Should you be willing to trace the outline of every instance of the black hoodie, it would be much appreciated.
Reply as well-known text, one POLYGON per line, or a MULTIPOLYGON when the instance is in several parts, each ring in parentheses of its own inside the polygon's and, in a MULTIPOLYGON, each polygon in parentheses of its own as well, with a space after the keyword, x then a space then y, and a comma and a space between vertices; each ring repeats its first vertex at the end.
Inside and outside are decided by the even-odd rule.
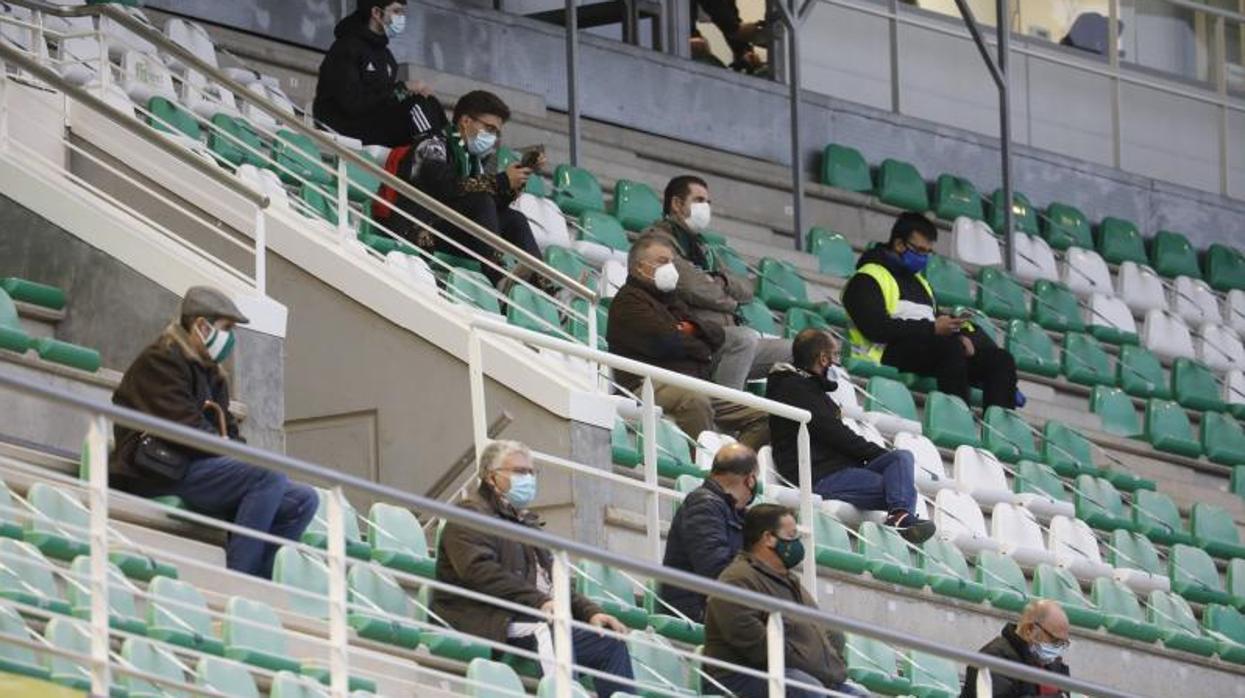
MULTIPOLYGON (((1016 633, 1016 624, 1007 622, 1000 636, 995 638, 981 648, 980 653, 1043 668, 1049 671, 1066 676, 1070 675, 1069 667, 1059 658, 1044 667, 1034 656, 1027 642, 1016 633)), ((1067 693, 1053 687, 1044 687, 1006 676, 1000 673, 995 672, 991 674, 993 697, 1018 698, 1029 696, 1067 696, 1067 693)), ((976 684, 978 671, 977 667, 969 666, 966 671, 966 678, 959 698, 992 698, 977 696, 976 684)))
MULTIPOLYGON (((867 339, 873 342, 887 344, 904 339, 932 337, 934 333, 934 322, 927 320, 906 320, 892 319, 887 312, 881 290, 873 277, 858 273, 851 277, 843 292, 842 298, 844 307, 853 323, 867 339)), ((932 306, 934 301, 915 275, 902 266, 897 255, 884 246, 879 245, 863 253, 857 263, 857 269, 869 263, 879 264, 887 268, 894 277, 899 287, 901 300, 932 306)))
POLYGON ((354 13, 342 19, 335 28, 335 40, 321 64, 313 107, 314 118, 338 133, 360 139, 364 145, 381 145, 391 147, 411 144, 419 133, 445 126, 444 110, 434 97, 421 97, 408 92, 398 75, 398 64, 389 49, 387 36, 373 32, 368 26, 368 14, 354 13))

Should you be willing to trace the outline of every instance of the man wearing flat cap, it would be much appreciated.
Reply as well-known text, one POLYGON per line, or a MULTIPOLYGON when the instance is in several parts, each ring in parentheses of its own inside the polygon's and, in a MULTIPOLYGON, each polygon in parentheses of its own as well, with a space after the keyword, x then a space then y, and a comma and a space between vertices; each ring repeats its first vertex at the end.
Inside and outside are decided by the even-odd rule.
MULTIPOLYGON (((293 540, 299 538, 314 516, 319 499, 312 487, 290 481, 285 474, 182 445, 116 424, 114 449, 108 466, 111 486, 144 497, 178 496, 191 511, 233 522, 237 525, 293 540)), ((126 372, 112 399, 115 404, 232 440, 243 441, 234 416, 229 412, 230 398, 227 376, 221 366, 235 347, 234 325, 249 322, 227 295, 212 287, 194 286, 185 293, 178 318, 169 324, 153 344, 144 349, 126 372)), ((237 571, 270 579, 276 546, 247 536, 230 535, 226 551, 227 567, 237 571)))

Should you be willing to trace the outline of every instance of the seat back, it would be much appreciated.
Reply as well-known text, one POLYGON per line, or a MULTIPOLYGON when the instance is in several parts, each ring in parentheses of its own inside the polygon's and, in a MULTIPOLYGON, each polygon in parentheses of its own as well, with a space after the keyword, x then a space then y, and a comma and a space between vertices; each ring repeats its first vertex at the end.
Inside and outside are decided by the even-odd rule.
POLYGON ((1187 238, 1183 234, 1166 230, 1159 230, 1149 242, 1150 260, 1155 271, 1168 278, 1184 275, 1200 279, 1201 271, 1197 259, 1197 253, 1187 238))
MULTIPOLYGON (((219 67, 215 45, 207 31, 200 24, 179 18, 169 18, 165 24, 164 33, 169 40, 177 44, 193 54, 199 59, 214 67, 219 67)), ((172 65, 181 65, 175 61, 172 65)))
POLYGON ((1233 289, 1227 292, 1223 306, 1223 323, 1240 333, 1245 333, 1245 290, 1233 289))
POLYGON ((1092 248, 1092 234, 1088 220, 1080 210, 1070 205, 1058 202, 1052 202, 1045 211, 1045 217, 1041 220, 1042 235, 1054 249, 1066 249, 1073 246, 1086 249, 1092 248))
POLYGON ((550 245, 544 249, 544 257, 547 264, 585 285, 592 286, 597 285, 597 272, 584 257, 577 252, 567 247, 559 245, 550 245))
MULTIPOLYGON (((109 562, 107 566, 108 574, 108 611, 114 620, 142 626, 143 622, 138 611, 136 589, 133 584, 129 582, 116 564, 109 562)), ((91 573, 90 560, 89 556, 79 556, 70 565, 71 575, 66 577, 66 596, 76 613, 89 615, 91 607, 90 577, 91 573)))
POLYGON ((946 473, 942 457, 937 447, 929 439, 922 435, 917 435, 906 432, 898 432, 893 439, 895 449, 907 450, 913 454, 915 462, 914 474, 917 481, 945 481, 949 479, 946 473))
POLYGON ((20 600, 27 599, 32 603, 43 605, 54 603, 63 599, 52 571, 52 565, 39 550, 29 543, 0 537, 0 595, 20 600))
MULTIPOLYGON (((44 627, 44 639, 51 647, 82 656, 91 656, 91 639, 89 627, 84 623, 65 616, 53 616, 44 627)), ((44 656, 45 666, 50 670, 53 680, 60 683, 80 685, 90 683, 91 674, 84 663, 72 657, 47 652, 44 656)), ((8 656, 9 647, 0 641, 0 658, 22 661, 24 656, 27 663, 33 663, 33 651, 29 654, 20 653, 18 657, 8 656)), ((11 609, 0 609, 0 635, 7 634, 3 614, 11 609)))
POLYGON ((814 226, 808 233, 808 251, 818 258, 819 268, 820 273, 840 278, 848 278, 854 273, 857 256, 848 240, 842 234, 814 226))
POLYGON ((614 215, 625 229, 635 232, 640 232, 662 218, 662 202, 655 192, 646 184, 620 178, 615 184, 613 204, 614 215))
POLYGON ((561 209, 572 215, 579 215, 585 211, 605 211, 605 205, 601 187, 595 176, 586 170, 564 164, 556 167, 553 175, 554 199, 561 209))
POLYGON ((1137 341, 1137 326, 1131 310, 1122 298, 1106 293, 1094 293, 1089 300, 1089 305, 1086 311, 1086 324, 1090 327, 1091 331, 1101 335, 1105 339, 1116 341, 1123 339, 1137 341))
POLYGON ((935 511, 934 518, 937 528, 937 534, 942 540, 953 541, 960 539, 983 539, 988 538, 984 517, 978 504, 969 494, 949 489, 945 489, 938 492, 935 499, 935 511))
POLYGON ((961 446, 955 449, 954 461, 955 477, 957 482, 963 490, 970 492, 977 491, 1009 491, 1006 475, 998 459, 989 452, 969 446, 961 446))
POLYGON ((1082 519, 1091 514, 1096 513, 1117 519, 1127 519, 1128 515, 1126 511, 1120 494, 1113 484, 1107 480, 1083 473, 1076 478, 1076 490, 1075 499, 1077 507, 1077 516, 1082 519))
POLYGON ((287 637, 279 618, 273 609, 266 603, 237 596, 231 596, 226 603, 226 611, 221 627, 222 640, 227 646, 260 651, 272 655, 283 656, 287 654, 287 637))
POLYGON ((1138 346, 1128 345, 1121 347, 1117 363, 1117 382, 1127 393, 1141 397, 1170 397, 1169 382, 1158 358, 1150 350, 1138 346))
POLYGON ((580 560, 578 564, 581 573, 577 577, 580 593, 591 598, 604 599, 617 603, 634 606, 636 598, 635 590, 627 577, 617 569, 592 560, 580 560))
POLYGON ((868 560, 874 560, 909 567, 913 566, 911 552, 907 547, 904 542, 893 529, 881 526, 871 521, 863 522, 859 529, 861 551, 868 560))
POLYGON ((1114 295, 1114 290, 1111 276, 1106 261, 1088 246, 1073 246, 1066 249, 1064 262, 1061 269, 1061 281, 1073 292, 1082 296, 1090 296, 1096 293, 1114 295))
POLYGON ((1232 466, 1245 461, 1245 428, 1234 418, 1227 414, 1216 412, 1204 412, 1200 426, 1201 442, 1207 457, 1214 462, 1232 466))
POLYGON ((1213 541, 1236 545, 1240 544, 1239 534, 1232 516, 1225 510, 1215 505, 1204 502, 1198 502, 1193 505, 1190 517, 1190 526, 1192 534, 1199 540, 1213 541))
POLYGON ((1099 577, 1092 582, 1091 600, 1094 605, 1106 613, 1138 622, 1144 622, 1145 616, 1140 604, 1134 592, 1124 584, 1114 579, 1106 577, 1099 577))
POLYGON ((1221 389, 1218 380, 1208 367, 1192 359, 1182 357, 1174 360, 1171 375, 1172 391, 1177 402, 1183 406, 1201 411, 1225 409, 1221 398, 1221 389))
POLYGON ((667 695, 694 692, 694 687, 699 685, 698 677, 687 660, 673 651, 673 647, 667 639, 651 631, 641 630, 633 630, 628 634, 627 647, 631 660, 634 679, 643 687, 639 693, 667 695))
POLYGON ((429 556, 428 544, 423 529, 415 515, 405 508, 379 502, 373 504, 369 510, 367 521, 368 529, 367 540, 373 549, 378 550, 402 552, 425 558, 429 556))
POLYGON ((1191 442, 1197 444, 1187 412, 1174 402, 1151 398, 1147 403, 1145 410, 1145 430, 1146 438, 1153 444, 1160 445, 1164 441, 1191 442))
POLYGON ((1137 227, 1133 222, 1118 218, 1107 217, 1102 219, 1094 231, 1096 248, 1106 261, 1113 264, 1121 264, 1125 262, 1148 264, 1148 260, 1143 239, 1137 227))
POLYGON ((962 216, 953 220, 952 233, 952 245, 953 257, 961 262, 977 266, 993 266, 1002 264, 1003 260, 1000 243, 985 222, 962 216))
POLYGON ((196 666, 196 685, 236 698, 260 698, 260 694, 250 671, 243 665, 233 661, 211 656, 202 656, 196 666))
POLYGON ((1168 535, 1185 533, 1185 528, 1174 500, 1164 493, 1138 489, 1133 495, 1133 521, 1140 532, 1151 534, 1155 532, 1168 535))
POLYGON ((522 284, 515 284, 510 288, 506 313, 508 323, 518 327, 560 338, 566 338, 559 317, 558 308, 550 298, 522 284))
POLYGON ((992 317, 1009 320, 1014 319, 1027 320, 1029 315, 1029 305, 1023 288, 1015 278, 1000 269, 989 267, 980 269, 978 276, 978 307, 992 317))
POLYGON ((1069 381, 1086 385, 1114 385, 1116 381, 1115 374, 1110 358, 1098 340, 1091 335, 1077 332, 1068 332, 1064 337, 1061 368, 1064 375, 1069 381))
POLYGON ((1068 491, 1066 486, 1053 469, 1044 464, 1028 460, 1023 460, 1018 463, 1016 476, 1013 481, 1015 493, 1032 493, 1045 495, 1054 501, 1069 502, 1073 499, 1068 491))
POLYGON ((1005 591, 1025 596, 1029 595, 1029 588, 1023 571, 1013 559, 991 550, 984 550, 979 555, 977 561, 977 581, 992 591, 998 592, 1005 591))
POLYGON ((1143 535, 1123 529, 1117 529, 1111 533, 1111 541, 1107 557, 1109 564, 1119 569, 1133 569, 1161 576, 1166 574, 1159 559, 1157 550, 1151 542, 1143 535))
POLYGON ((1227 638, 1237 645, 1245 645, 1245 617, 1234 608, 1220 604, 1208 604, 1203 612, 1203 627, 1227 638))
POLYGON ((327 698, 328 694, 314 678, 299 675, 291 671, 280 671, 275 674, 272 683, 269 698, 327 698))
POLYGON ((1206 282, 1186 276, 1178 276, 1171 285, 1169 300, 1171 311, 1191 326, 1197 326, 1209 321, 1217 321, 1221 314, 1217 297, 1206 282))
POLYGON ((942 539, 936 537, 928 539, 922 546, 921 556, 921 568, 928 573, 943 575, 952 575, 964 580, 971 580, 972 576, 966 559, 960 549, 951 543, 942 539))
POLYGON ((1013 258, 1013 274, 1022 281, 1030 284, 1037 280, 1042 279, 1056 281, 1059 277, 1057 265, 1054 254, 1049 245, 1044 239, 1018 232, 1013 234, 1012 254, 1013 258))
POLYGON ((978 221, 984 218, 982 198, 977 189, 970 180, 952 174, 944 173, 939 175, 934 184, 933 211, 938 218, 950 221, 962 215, 978 221))
MULTIPOLYGON (((324 547, 323 537, 327 536, 328 499, 331 495, 329 490, 322 488, 316 488, 318 498, 317 511, 312 521, 308 526, 303 535, 304 542, 324 547)), ((342 509, 344 536, 347 544, 361 542, 362 538, 357 510, 344 496, 342 509)))
POLYGON ((395 578, 375 565, 356 564, 350 567, 347 577, 350 603, 361 607, 359 612, 366 614, 368 610, 380 611, 401 618, 414 618, 414 604, 395 578))
POLYGON ((188 632, 207 637, 215 637, 212 619, 206 601, 198 589, 189 583, 167 577, 157 576, 150 581, 148 586, 147 623, 151 630, 162 629, 184 633, 188 632))
POLYGON ((1090 403, 1092 412, 1100 418, 1103 430, 1111 434, 1126 437, 1139 436, 1143 431, 1142 422, 1130 397, 1118 388, 1100 385, 1092 388, 1090 403))
POLYGON ((3 641, 4 636, 28 641, 32 639, 23 619, 13 607, 6 605, 0 605, 0 663, 11 662, 30 667, 37 667, 39 663, 34 651, 27 647, 3 641))
MULTIPOLYGON (((178 661, 163 649, 145 639, 131 637, 122 642, 121 657, 136 670, 178 683, 186 683, 186 678, 178 661)), ((136 694, 175 697, 181 698, 187 695, 184 691, 164 686, 159 686, 145 679, 122 673, 117 679, 118 683, 132 695, 136 694)))
POLYGON ((770 307, 789 307, 794 304, 808 302, 806 282, 799 274, 794 265, 787 261, 766 257, 760 261, 756 286, 757 296, 765 300, 770 307))
POLYGON ((904 384, 896 380, 880 376, 875 376, 869 379, 866 389, 865 410, 881 412, 914 421, 920 421, 913 396, 904 384))
POLYGON ((1194 356, 1195 352, 1189 327, 1179 317, 1164 311, 1156 309, 1147 312, 1143 323, 1141 336, 1143 345, 1159 356, 1171 360, 1182 357, 1189 358, 1194 356))
POLYGON ((1167 306, 1162 280, 1154 270, 1147 266, 1133 262, 1125 262, 1119 265, 1118 276, 1117 295, 1123 298, 1128 307, 1135 313, 1143 314, 1151 310, 1166 310, 1167 306))
POLYGON ((912 651, 901 655, 904 675, 908 677, 914 692, 920 695, 941 696, 956 696, 960 685, 959 668, 955 662, 933 654, 912 651))
POLYGON ((290 607, 298 613, 318 618, 328 617, 329 574, 326 565, 320 560, 292 546, 287 545, 281 547, 276 554, 273 567, 273 581, 291 588, 290 607))
POLYGON ((1200 636, 1201 630, 1192 609, 1186 600, 1173 592, 1158 590, 1152 590, 1147 597, 1147 621, 1160 627, 1178 630, 1182 632, 1200 636))
POLYGON ((1057 601, 1063 605, 1078 608, 1089 608, 1091 604, 1082 591, 1079 584, 1070 572, 1064 569, 1044 564, 1039 564, 1034 571, 1033 594, 1040 597, 1057 601))
POLYGON ((852 192, 871 192, 873 187, 869 166, 859 151, 850 147, 832 143, 826 146, 823 152, 821 167, 821 179, 823 184, 852 192))
POLYGON ((983 427, 983 435, 986 449, 1003 461, 1014 463, 1022 459, 1037 460, 1040 456, 1035 444, 1033 435, 1027 422, 1015 412, 999 406, 992 406, 986 409, 983 427))
MULTIPOLYGON (((1039 235, 1039 227, 1036 212, 1025 194, 1013 190, 1012 195, 1012 209, 1014 230, 1033 236, 1039 235)), ((1000 189, 995 189, 989 200, 988 221, 992 229, 1001 236, 1007 232, 1003 230, 1005 218, 1004 213, 1004 192, 1000 189)))
POLYGON ((1063 516, 1056 516, 1051 519, 1048 531, 1047 547, 1055 556, 1062 566, 1077 560, 1083 560, 1096 565, 1101 564, 1102 560, 1097 540, 1093 532, 1084 521, 1063 516))
POLYGON ((923 417, 923 433, 937 445, 952 448, 962 445, 981 446, 981 440, 978 428, 968 407, 959 397, 933 390, 927 396, 923 417))
POLYGON ((1182 544, 1176 544, 1171 547, 1169 554, 1169 565, 1168 574, 1174 587, 1186 585, 1213 592, 1222 592, 1224 589, 1214 561, 1208 553, 1200 548, 1182 544))
POLYGON ((501 310, 499 301, 492 291, 492 285, 482 273, 457 267, 450 270, 447 279, 447 289, 451 297, 488 312, 500 315, 501 310))
POLYGON ((581 229, 581 235, 580 239, 603 245, 615 251, 626 252, 630 246, 626 233, 621 223, 612 216, 602 211, 594 210, 586 210, 580 214, 579 222, 581 229))
POLYGON ((764 301, 759 298, 753 298, 749 303, 740 303, 737 310, 745 325, 765 335, 778 335, 778 327, 774 317, 764 301))
POLYGON ((879 165, 875 181, 875 193, 881 202, 889 205, 916 212, 925 212, 931 207, 925 182, 916 167, 908 162, 891 158, 887 158, 879 165))
POLYGON ((1227 291, 1237 289, 1245 289, 1245 256, 1235 247, 1219 243, 1212 243, 1206 251, 1203 262, 1204 279, 1217 291, 1227 291))
POLYGON ((991 515, 991 537, 1002 544, 1005 552, 1011 549, 1021 548, 1045 550, 1046 546, 1040 525, 1032 513, 1022 507, 1006 503, 999 503, 993 507, 991 515))
POLYGON ((31 485, 27 492, 27 502, 33 509, 33 515, 27 520, 26 527, 27 531, 65 536, 73 540, 85 540, 90 525, 89 512, 77 497, 69 492, 47 483, 38 482, 31 485))
POLYGON ((1043 328, 1056 331, 1083 331, 1084 322, 1077 298, 1069 288, 1062 283, 1041 279, 1034 283, 1034 290, 1032 306, 1032 314, 1035 321, 1043 328))
POLYGON ((853 548, 847 529, 843 524, 828 513, 821 511, 816 511, 814 517, 814 526, 817 546, 819 549, 826 548, 850 552, 853 548))
POLYGON ((1197 359, 1216 371, 1245 368, 1245 345, 1235 329, 1209 321, 1201 325, 1196 345, 1197 359))
POLYGON ((975 298, 970 279, 962 267, 952 259, 933 253, 929 258, 924 274, 933 291, 938 303, 945 306, 972 305, 975 298))

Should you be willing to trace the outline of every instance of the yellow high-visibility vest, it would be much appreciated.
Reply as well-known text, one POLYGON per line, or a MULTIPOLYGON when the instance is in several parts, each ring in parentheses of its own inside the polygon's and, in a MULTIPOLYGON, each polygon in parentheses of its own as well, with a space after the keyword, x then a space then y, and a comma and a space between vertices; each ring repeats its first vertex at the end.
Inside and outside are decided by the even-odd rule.
MULTIPOLYGON (((882 264, 871 263, 861 266, 855 274, 864 274, 874 279, 881 290, 887 315, 893 318, 899 313, 902 319, 923 319, 934 320, 936 305, 932 288, 922 274, 914 275, 931 297, 931 305, 927 306, 901 301, 899 285, 892 273, 882 264)), ((851 320, 849 313, 849 337, 854 355, 876 363, 880 363, 885 349, 885 344, 872 342, 863 335, 851 320)))

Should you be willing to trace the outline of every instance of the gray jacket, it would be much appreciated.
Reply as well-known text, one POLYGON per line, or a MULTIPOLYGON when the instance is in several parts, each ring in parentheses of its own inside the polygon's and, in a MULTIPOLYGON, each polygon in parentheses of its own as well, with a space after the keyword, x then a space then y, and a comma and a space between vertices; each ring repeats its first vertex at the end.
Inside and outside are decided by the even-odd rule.
POLYGON ((726 271, 708 272, 707 247, 702 237, 684 226, 672 216, 668 216, 646 230, 643 235, 659 238, 671 246, 675 253, 674 263, 679 275, 676 296, 689 307, 692 318, 700 325, 711 324, 728 328, 737 324, 735 314, 739 304, 751 301, 753 297, 753 284, 751 280, 726 271))

